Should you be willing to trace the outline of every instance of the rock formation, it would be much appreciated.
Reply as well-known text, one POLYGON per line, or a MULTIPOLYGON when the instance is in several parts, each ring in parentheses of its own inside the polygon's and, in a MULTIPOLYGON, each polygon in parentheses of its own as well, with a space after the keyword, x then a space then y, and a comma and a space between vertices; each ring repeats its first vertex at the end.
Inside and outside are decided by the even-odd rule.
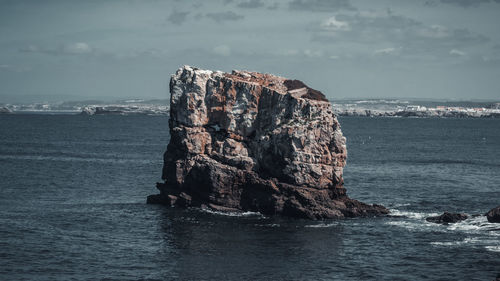
POLYGON ((456 223, 463 220, 465 220, 469 217, 465 214, 444 212, 443 214, 439 216, 427 217, 426 220, 430 222, 444 224, 452 223, 456 223))
POLYGON ((368 205, 347 197, 342 176, 347 154, 345 140, 331 105, 322 93, 308 87, 302 82, 271 75, 245 71, 234 71, 230 73, 216 72, 185 66, 171 76, 170 87, 171 98, 169 127, 171 138, 164 156, 163 183, 156 184, 161 194, 148 196, 148 203, 159 203, 174 206, 193 206, 223 211, 256 211, 268 215, 280 214, 287 216, 313 219, 379 215, 388 213, 387 209, 379 205, 368 205))
POLYGON ((485 214, 486 215, 487 219, 490 223, 500 223, 500 206, 497 207, 492 209, 485 214))

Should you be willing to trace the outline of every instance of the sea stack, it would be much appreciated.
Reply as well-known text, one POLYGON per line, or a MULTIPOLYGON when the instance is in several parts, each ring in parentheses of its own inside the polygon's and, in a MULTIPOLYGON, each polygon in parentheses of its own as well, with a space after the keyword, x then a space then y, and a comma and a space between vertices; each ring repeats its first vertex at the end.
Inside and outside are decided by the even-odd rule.
POLYGON ((330 103, 321 92, 310 88, 300 81, 267 74, 245 71, 224 72, 204 70, 184 65, 170 79, 170 115, 169 124, 171 138, 164 156, 163 183, 156 184, 161 194, 148 196, 148 203, 158 203, 173 206, 206 208, 221 211, 253 211, 268 215, 282 215, 292 217, 315 219, 338 218, 387 214, 388 210, 383 206, 365 204, 349 198, 343 184, 343 170, 347 159, 346 141, 330 103))

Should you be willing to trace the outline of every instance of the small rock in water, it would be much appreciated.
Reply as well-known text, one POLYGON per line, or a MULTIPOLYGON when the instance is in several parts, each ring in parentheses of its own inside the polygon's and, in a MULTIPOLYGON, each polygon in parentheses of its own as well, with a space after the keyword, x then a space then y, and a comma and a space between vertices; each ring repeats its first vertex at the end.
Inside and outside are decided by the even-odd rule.
POLYGON ((455 223, 466 219, 469 217, 465 214, 444 212, 443 214, 439 216, 429 217, 426 218, 427 221, 437 223, 444 223, 442 224, 451 223, 455 223))
POLYGON ((500 206, 497 207, 492 209, 488 212, 485 215, 490 223, 500 223, 500 206))

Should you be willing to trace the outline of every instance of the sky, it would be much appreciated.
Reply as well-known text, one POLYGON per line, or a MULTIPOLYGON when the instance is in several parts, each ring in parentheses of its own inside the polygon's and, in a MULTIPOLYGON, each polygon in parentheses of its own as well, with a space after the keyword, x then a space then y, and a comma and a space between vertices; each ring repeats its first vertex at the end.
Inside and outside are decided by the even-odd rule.
POLYGON ((500 100, 500 0, 287 0, 279 1, 247 0, 193 1, 129 0, 0 0, 0 102, 144 98, 168 98, 169 76, 184 64, 206 69, 229 71, 236 69, 269 73, 303 81, 311 87, 320 90, 330 99, 369 98, 404 98, 470 100, 500 100))

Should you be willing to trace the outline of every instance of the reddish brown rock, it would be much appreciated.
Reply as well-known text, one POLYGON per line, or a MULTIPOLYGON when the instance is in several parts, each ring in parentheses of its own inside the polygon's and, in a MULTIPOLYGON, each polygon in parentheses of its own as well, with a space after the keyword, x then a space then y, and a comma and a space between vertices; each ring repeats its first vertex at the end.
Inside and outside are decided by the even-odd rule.
POLYGON ((383 206, 365 204, 347 197, 342 175, 347 155, 345 140, 331 105, 322 93, 308 87, 302 82, 271 75, 244 71, 235 71, 231 73, 215 72, 185 66, 172 75, 170 83, 171 102, 169 123, 171 138, 164 156, 163 178, 166 182, 156 184, 161 194, 148 197, 148 203, 160 203, 175 206, 194 206, 226 211, 257 211, 267 215, 281 214, 286 216, 316 219, 379 215, 389 213, 383 206))

